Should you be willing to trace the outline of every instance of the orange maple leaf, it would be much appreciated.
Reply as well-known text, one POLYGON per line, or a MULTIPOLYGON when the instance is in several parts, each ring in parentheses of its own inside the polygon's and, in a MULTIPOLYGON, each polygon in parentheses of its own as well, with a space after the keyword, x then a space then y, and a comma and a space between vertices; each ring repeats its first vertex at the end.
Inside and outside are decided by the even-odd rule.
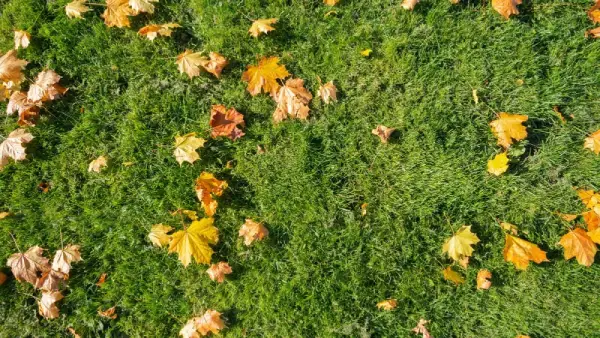
POLYGON ((559 244, 564 247, 564 258, 567 260, 574 257, 576 258, 579 264, 589 267, 593 264, 595 255, 597 251, 596 245, 592 239, 588 235, 584 229, 576 228, 560 238, 559 244))
POLYGON ((540 249, 537 245, 517 237, 507 234, 505 236, 505 246, 503 252, 505 260, 514 264, 517 269, 524 270, 529 266, 529 260, 539 264, 540 263, 548 260, 546 256, 546 252, 540 249))
POLYGON ((228 186, 226 181, 222 181, 215 178, 213 174, 206 172, 202 172, 198 178, 195 183, 195 190, 198 198, 201 202, 201 204, 207 216, 212 216, 215 214, 218 204, 217 200, 214 200, 213 196, 221 196, 224 191, 228 186))
POLYGON ((281 86, 277 81, 279 79, 283 79, 290 75, 284 65, 279 65, 279 57, 263 57, 259 62, 257 66, 252 65, 248 66, 246 71, 242 74, 242 80, 248 82, 247 91, 253 96, 260 94, 262 90, 274 97, 281 86))
POLYGON ((211 115, 209 123, 211 130, 211 137, 215 138, 220 136, 224 136, 232 140, 235 140, 245 135, 243 131, 237 127, 238 125, 243 126, 245 125, 243 118, 245 117, 234 108, 227 109, 224 105, 213 105, 211 111, 211 115))

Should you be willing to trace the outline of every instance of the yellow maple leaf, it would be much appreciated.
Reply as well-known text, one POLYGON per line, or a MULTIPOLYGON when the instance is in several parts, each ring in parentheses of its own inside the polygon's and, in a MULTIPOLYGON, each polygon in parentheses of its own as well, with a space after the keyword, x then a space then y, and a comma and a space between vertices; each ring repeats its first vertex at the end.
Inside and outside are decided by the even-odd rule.
POLYGON ((456 285, 463 284, 465 281, 463 277, 451 268, 451 266, 449 266, 443 270, 442 273, 445 280, 450 281, 456 284, 456 285))
POLYGON ((222 70, 228 63, 227 59, 218 53, 212 51, 209 55, 210 59, 202 55, 202 52, 192 52, 191 50, 187 50, 178 56, 176 62, 180 73, 187 73, 190 79, 200 74, 200 67, 204 68, 207 71, 219 78, 222 70))
POLYGON ((249 30, 250 35, 251 35, 256 38, 261 34, 266 34, 271 31, 275 30, 276 29, 270 25, 277 23, 278 19, 276 18, 271 18, 269 19, 260 19, 253 21, 253 22, 249 30))
POLYGON ((221 196, 223 192, 228 186, 226 181, 222 181, 215 178, 213 174, 206 172, 202 172, 198 178, 195 183, 195 190, 198 198, 201 202, 201 204, 204 209, 206 215, 210 216, 214 215, 218 206, 218 202, 214 200, 213 196, 221 196))
POLYGON ((482 269, 478 271, 478 272, 476 280, 477 280, 477 289, 479 289, 486 290, 490 288, 492 284, 490 280, 492 277, 492 275, 490 271, 486 269, 482 269))
POLYGON ((588 137, 585 139, 584 143, 584 147, 585 149, 589 149, 595 153, 597 156, 600 152, 600 130, 597 130, 597 131, 593 133, 588 137))
POLYGON ((148 235, 149 240, 153 243, 154 246, 161 247, 164 245, 168 244, 171 238, 168 234, 173 228, 167 225, 157 224, 152 226, 150 233, 148 235))
POLYGON ((86 4, 86 0, 74 0, 66 5, 65 9, 66 15, 70 18, 75 18, 82 19, 82 14, 91 10, 88 6, 84 5, 86 4))
POLYGON ((169 249, 169 253, 176 252, 183 265, 187 267, 193 257, 198 264, 209 264, 213 251, 209 245, 218 243, 218 232, 217 228, 213 226, 214 218, 204 218, 198 221, 193 221, 190 226, 173 234, 171 238, 169 249))
POLYGON ((253 96, 260 94, 262 90, 274 97, 280 88, 280 84, 276 81, 279 79, 283 80, 285 78, 290 75, 284 65, 279 65, 279 57, 262 57, 257 66, 252 65, 248 66, 246 71, 242 74, 242 80, 248 82, 247 91, 253 96))
POLYGON ((130 22, 128 16, 135 15, 132 9, 129 5, 128 0, 106 0, 106 9, 102 15, 105 21, 105 24, 109 27, 130 27, 130 22))
POLYGON ((503 252, 503 256, 507 262, 512 262, 518 270, 524 270, 529 266, 529 260, 539 264, 540 263, 548 260, 546 256, 546 252, 540 249, 537 245, 517 237, 507 234, 505 236, 505 244, 503 252))
POLYGON ((142 27, 138 32, 138 34, 145 36, 148 40, 153 41, 158 35, 165 36, 171 36, 173 29, 181 27, 179 24, 173 23, 168 23, 166 24, 161 24, 159 25, 153 24, 142 27))
POLYGON ((371 49, 366 49, 362 51, 361 50, 360 54, 365 57, 371 56, 369 55, 374 51, 371 49))
POLYGON ((492 0, 492 7, 499 13, 507 19, 512 15, 516 15, 519 14, 517 6, 522 3, 522 0, 492 0))
POLYGON ((22 82, 24 78, 22 71, 28 63, 27 61, 21 60, 17 58, 17 54, 16 50, 12 50, 0 57, 0 82, 11 83, 16 86, 22 82))
POLYGON ((98 315, 104 318, 111 319, 116 319, 118 315, 116 313, 116 305, 104 311, 98 309, 98 312, 97 310, 98 315))
POLYGON ((204 146, 205 140, 202 138, 196 138, 196 133, 192 132, 182 136, 175 136, 175 149, 173 155, 175 156, 176 160, 181 166, 183 162, 188 162, 192 164, 200 158, 196 150, 197 149, 204 146))
POLYGON ((471 226, 462 226, 453 236, 447 239, 443 246, 443 253, 447 253, 449 257, 455 261, 459 261, 465 257, 470 257, 474 250, 471 246, 479 242, 479 238, 471 230, 471 226))
POLYGON ((597 228, 593 230, 587 232, 587 234, 594 243, 600 244, 600 228, 597 228))
POLYGON ((388 311, 392 310, 397 307, 397 300, 395 299, 387 299, 377 303, 376 306, 379 310, 380 309, 388 311))
POLYGON ((581 213, 589 231, 593 231, 600 227, 600 216, 596 211, 592 210, 589 211, 581 213))
POLYGON ((287 118, 307 120, 310 109, 308 105, 313 96, 304 86, 304 80, 291 78, 286 81, 285 85, 280 88, 274 99, 277 103, 277 107, 273 114, 273 122, 278 123, 287 118))
POLYGON ((527 132, 526 127, 521 124, 528 120, 528 116, 523 115, 511 114, 501 112, 497 120, 492 121, 490 124, 492 131, 498 140, 497 143, 505 148, 509 148, 515 139, 517 141, 527 138, 527 132))
POLYGON ((28 47, 30 43, 30 39, 31 37, 29 33, 25 31, 21 30, 15 30, 14 33, 14 39, 15 49, 18 49, 22 47, 24 49, 28 47))
POLYGON ((508 170, 508 166, 509 160, 507 156, 507 152, 502 152, 504 153, 497 154, 493 159, 488 161, 487 168, 488 172, 491 174, 498 176, 507 171, 508 170))
POLYGON ((579 215, 577 214, 572 214, 556 212, 557 215, 562 219, 568 222, 570 222, 576 219, 579 215))
POLYGON ((577 193, 582 202, 586 207, 591 209, 592 208, 600 202, 600 194, 596 194, 593 190, 577 189, 577 193))
POLYGON ((103 169, 107 167, 107 161, 106 157, 102 156, 99 156, 99 157, 91 162, 90 163, 88 168, 88 172, 93 172, 100 173, 103 169))
POLYGON ((579 264, 589 267, 593 264, 595 255, 597 251, 596 245, 592 239, 588 235, 584 229, 576 228, 560 238, 559 244, 564 247, 564 258, 567 260, 574 257, 576 258, 579 264))

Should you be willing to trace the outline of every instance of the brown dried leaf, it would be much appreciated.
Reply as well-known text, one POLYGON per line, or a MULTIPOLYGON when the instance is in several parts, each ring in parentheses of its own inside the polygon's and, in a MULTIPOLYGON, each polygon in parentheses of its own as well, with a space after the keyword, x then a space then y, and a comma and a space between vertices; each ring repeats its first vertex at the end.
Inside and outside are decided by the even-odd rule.
POLYGON ((517 6, 522 3, 522 0, 492 0, 491 3, 493 8, 499 13, 507 19, 512 15, 516 15, 520 13, 519 12, 517 6))
POLYGON ((43 291, 41 299, 38 302, 38 306, 39 314, 47 319, 53 319, 59 317, 59 310, 55 303, 64 298, 60 291, 43 291))
POLYGON ((81 14, 92 10, 87 6, 85 5, 86 1, 87 0, 74 0, 66 5, 65 10, 66 14, 69 18, 73 18, 82 19, 82 18, 81 14))
POLYGON ((1 57, 0 58, 0 82, 11 83, 15 86, 19 84, 24 80, 24 76, 22 71, 28 63, 27 61, 21 60, 17 58, 17 54, 16 50, 11 50, 1 57))
POLYGON ((88 172, 93 172, 100 173, 103 169, 107 167, 107 159, 103 156, 99 156, 98 158, 94 160, 90 163, 88 168, 88 172))
POLYGON ((17 253, 10 256, 6 265, 10 267, 13 274, 18 281, 25 281, 31 283, 32 285, 36 285, 38 274, 46 272, 50 270, 49 260, 42 256, 44 249, 38 246, 33 246, 24 253, 17 253))
POLYGON ((394 133, 396 129, 394 128, 389 128, 385 126, 379 124, 376 128, 371 131, 373 135, 375 135, 379 137, 382 143, 388 143, 390 136, 394 133))
POLYGON ((230 274, 232 273, 232 269, 228 263, 223 261, 216 264, 212 264, 206 271, 209 276, 210 279, 219 283, 220 283, 224 282, 225 276, 226 274, 230 274))
POLYGON ((304 86, 304 80, 300 79, 288 79, 283 87, 281 87, 274 99, 277 103, 277 107, 273 115, 273 122, 278 123, 287 118, 295 119, 294 118, 305 120, 307 120, 310 109, 308 105, 313 96, 304 86))
POLYGON ((169 23, 165 24, 161 24, 159 25, 153 24, 142 27, 138 32, 139 35, 145 36, 148 40, 153 41, 158 35, 163 36, 170 37, 172 33, 172 29, 182 27, 178 24, 174 23, 169 23))
POLYGON ((104 311, 98 310, 98 315, 105 318, 112 319, 116 319, 117 317, 116 310, 116 306, 114 306, 104 311))
POLYGON ((102 15, 105 20, 105 24, 109 27, 130 27, 130 21, 128 16, 134 16, 134 11, 129 5, 128 0, 106 0, 106 9, 102 15))
POLYGON ((70 272, 71 267, 71 263, 81 261, 80 246, 70 244, 65 247, 61 250, 58 250, 55 254, 52 265, 52 269, 56 271, 64 273, 66 275, 67 279, 70 272))
POLYGON ((244 126, 244 115, 240 113, 234 108, 227 109, 224 105, 213 105, 211 111, 211 115, 209 123, 211 130, 211 137, 214 138, 221 136, 223 136, 233 140, 240 138, 246 134, 237 126, 244 126))
POLYGON ((256 240, 261 240, 268 235, 269 232, 267 228, 261 223, 256 222, 250 219, 246 219, 244 224, 242 226, 239 231, 239 236, 244 238, 244 244, 248 246, 252 244, 256 240))
POLYGON ((8 163, 10 158, 16 161, 20 161, 26 159, 26 150, 23 144, 29 143, 34 137, 24 129, 16 129, 8 135, 8 136, 0 145, 0 170, 8 163))

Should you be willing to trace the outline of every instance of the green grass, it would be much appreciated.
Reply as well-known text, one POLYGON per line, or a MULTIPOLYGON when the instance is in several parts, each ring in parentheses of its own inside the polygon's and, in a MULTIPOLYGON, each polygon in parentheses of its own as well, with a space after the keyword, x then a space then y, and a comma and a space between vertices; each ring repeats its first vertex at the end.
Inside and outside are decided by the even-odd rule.
MULTIPOLYGON (((586 40, 583 35, 592 25, 585 13, 591 1, 525 0, 520 15, 506 22, 486 3, 468 0, 454 6, 447 1, 423 0, 412 13, 401 9, 399 0, 343 0, 330 17, 320 0, 161 0, 154 15, 133 17, 131 29, 106 28, 98 7, 82 21, 66 19, 63 7, 68 0, 0 0, 0 51, 12 48, 12 29, 27 29, 32 35, 32 45, 18 54, 30 62, 25 72, 31 80, 43 67, 56 70, 70 89, 65 97, 46 106, 28 149, 28 160, 7 166, 0 174, 0 210, 10 210, 16 216, 0 221, 0 257, 3 261, 16 250, 9 233, 15 236, 21 248, 39 244, 53 252, 60 247, 61 231, 65 242, 81 244, 84 261, 74 266, 58 320, 42 320, 38 315, 34 288, 11 279, 0 287, 0 337, 66 337, 69 325, 86 337, 175 337, 187 319, 210 308, 223 312, 227 325, 222 335, 234 337, 408 337, 419 318, 431 319, 430 330, 435 337, 571 337, 600 337, 600 264, 587 268, 563 259, 558 241, 570 226, 552 214, 555 210, 577 213, 583 208, 572 186, 600 190, 600 158, 582 148, 585 135, 600 128, 600 41, 586 40), (202 265, 192 264, 185 270, 174 255, 151 246, 146 237, 152 223, 179 224, 168 212, 177 208, 199 209, 192 182, 204 170, 228 181, 230 187, 221 198, 215 222, 221 237, 212 261, 227 260, 235 272, 223 285, 210 281, 202 265), (309 122, 287 121, 275 126, 270 122, 275 103, 265 95, 250 97, 240 77, 245 68, 262 56, 279 56, 290 72, 306 81, 313 94, 318 87, 317 76, 338 86, 340 102, 327 106, 315 98, 309 122), (202 161, 179 167, 171 153, 175 135, 194 131, 207 138, 211 104, 231 105, 246 116, 246 135, 238 141, 210 140, 200 152, 202 161), (499 151, 488 124, 501 111, 529 115, 527 152, 500 178, 486 174, 486 162, 499 151), (442 279, 441 270, 450 262, 441 253, 442 242, 465 223, 481 238, 466 274, 467 284, 456 287, 442 279), (503 234, 496 220, 511 221, 529 234, 523 236, 547 251, 550 261, 519 272, 502 258, 503 234), (205 75, 191 80, 178 73, 174 57, 186 48, 219 52, 231 60, 220 81, 205 75), (245 218, 263 221, 271 232, 267 240, 246 248, 236 234, 245 218), (177 22, 183 25, 171 38, 143 39, 135 34, 144 24, 177 22), (277 30, 256 40, 248 36, 249 19, 278 17, 277 30), (369 131, 379 123, 399 129, 392 142, 384 146, 369 131), (493 272, 493 287, 487 292, 476 291, 475 276, 480 267, 493 272), (88 162, 104 153, 111 166, 100 174, 87 173, 88 162), (377 311, 374 304, 388 297, 398 299, 398 308, 390 312, 377 311), (117 305, 119 318, 112 321, 99 318, 95 311, 117 305), (563 125, 551 109, 555 105, 575 119, 563 125), (51 191, 42 195, 36 187, 43 179, 51 183, 51 191), (93 285, 103 271, 109 275, 104 288, 93 285), (367 217, 360 217, 360 204, 369 203, 367 217), (471 89, 477 89, 481 103, 474 105, 471 89), (359 54, 366 47, 375 51, 368 59, 359 54), (256 145, 263 145, 267 153, 257 154, 256 145), (230 170, 224 167, 229 159, 237 164, 230 170)), ((17 127, 15 117, 3 118, 0 134, 4 136, 17 127)))

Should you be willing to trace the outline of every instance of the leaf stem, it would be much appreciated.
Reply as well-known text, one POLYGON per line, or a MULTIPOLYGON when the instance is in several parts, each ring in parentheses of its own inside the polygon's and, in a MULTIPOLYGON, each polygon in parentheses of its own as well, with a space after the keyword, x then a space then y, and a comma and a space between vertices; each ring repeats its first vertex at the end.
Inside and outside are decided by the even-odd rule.
POLYGON ((17 242, 15 237, 14 236, 10 231, 9 234, 11 237, 16 247, 20 254, 21 252, 22 254, 22 252, 17 242))

